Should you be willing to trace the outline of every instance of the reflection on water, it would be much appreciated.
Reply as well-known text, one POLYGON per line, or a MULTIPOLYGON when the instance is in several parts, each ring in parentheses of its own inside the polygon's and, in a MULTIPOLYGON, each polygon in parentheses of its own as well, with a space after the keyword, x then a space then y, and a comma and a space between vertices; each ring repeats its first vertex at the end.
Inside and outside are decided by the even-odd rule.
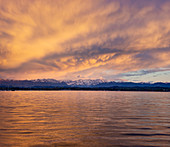
POLYGON ((41 147, 50 146, 102 146, 166 146, 170 145, 170 93, 138 92, 103 92, 75 91, 31 91, 0 92, 0 93, 0 146, 30 146, 34 147, 43 146, 41 147))

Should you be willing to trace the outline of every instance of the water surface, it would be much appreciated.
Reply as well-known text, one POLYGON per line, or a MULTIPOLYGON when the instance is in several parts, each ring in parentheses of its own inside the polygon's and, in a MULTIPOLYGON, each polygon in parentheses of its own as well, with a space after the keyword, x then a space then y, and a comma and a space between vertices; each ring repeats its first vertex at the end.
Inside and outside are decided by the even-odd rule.
POLYGON ((0 146, 30 146, 34 147, 39 146, 88 146, 92 147, 94 146, 98 147, 109 146, 170 146, 170 93, 152 92, 129 92, 97 91, 98 92, 91 91, 15 91, 11 92, 7 91, 0 91, 0 146))

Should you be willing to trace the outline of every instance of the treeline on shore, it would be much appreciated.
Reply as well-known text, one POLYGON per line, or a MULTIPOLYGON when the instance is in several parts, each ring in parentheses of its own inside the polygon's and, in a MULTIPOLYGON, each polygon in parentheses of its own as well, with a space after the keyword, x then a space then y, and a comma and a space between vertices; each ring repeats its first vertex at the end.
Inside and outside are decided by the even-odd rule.
POLYGON ((48 91, 52 90, 56 91, 61 90, 73 90, 82 91, 80 90, 89 91, 151 91, 170 92, 170 88, 166 87, 32 87, 28 88, 22 87, 0 87, 0 90, 3 91, 20 91, 18 90, 29 91, 35 90, 40 91, 48 91))

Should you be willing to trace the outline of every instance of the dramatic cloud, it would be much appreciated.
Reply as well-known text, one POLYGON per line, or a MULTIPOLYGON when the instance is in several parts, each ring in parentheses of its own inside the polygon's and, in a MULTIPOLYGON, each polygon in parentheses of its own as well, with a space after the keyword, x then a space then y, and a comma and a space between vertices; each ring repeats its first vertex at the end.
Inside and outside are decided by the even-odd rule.
MULTIPOLYGON (((0 78, 28 79, 41 78, 71 79, 80 78, 104 78, 112 80, 122 78, 131 77, 134 72, 138 72, 142 75, 147 74, 151 74, 151 72, 139 72, 142 71, 149 71, 156 72, 161 69, 166 69, 169 74, 170 62, 170 2, 167 0, 95 0, 9 0, 0 0, 0 78)), ((158 78, 157 80, 162 80, 158 78)))

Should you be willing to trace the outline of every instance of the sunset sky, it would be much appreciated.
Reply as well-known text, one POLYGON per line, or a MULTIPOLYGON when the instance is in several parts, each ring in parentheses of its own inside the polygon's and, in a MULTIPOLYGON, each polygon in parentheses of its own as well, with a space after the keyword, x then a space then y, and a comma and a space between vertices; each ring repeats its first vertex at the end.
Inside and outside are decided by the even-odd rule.
POLYGON ((39 78, 70 79, 98 79, 117 80, 137 82, 143 81, 144 82, 156 81, 170 82, 170 0, 0 0, 0 79, 35 79, 39 78))

